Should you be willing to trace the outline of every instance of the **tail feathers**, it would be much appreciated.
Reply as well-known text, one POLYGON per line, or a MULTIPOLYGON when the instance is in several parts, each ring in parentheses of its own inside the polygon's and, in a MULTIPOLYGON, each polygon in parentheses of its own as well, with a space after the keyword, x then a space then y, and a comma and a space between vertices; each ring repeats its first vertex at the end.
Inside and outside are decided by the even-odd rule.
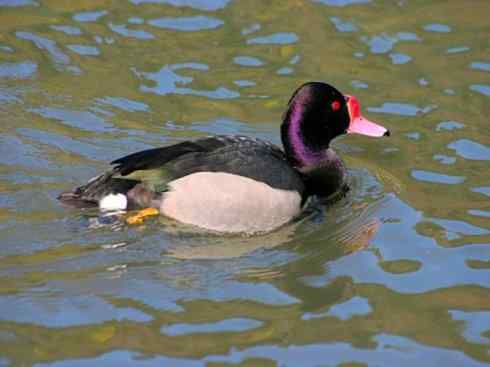
POLYGON ((62 193, 58 196, 58 200, 62 203, 66 205, 78 208, 89 208, 98 206, 101 199, 106 196, 112 194, 126 193, 139 183, 139 181, 112 177, 113 172, 108 172, 90 180, 88 183, 75 189, 71 192, 66 192, 62 193))
POLYGON ((80 208, 90 208, 98 206, 97 202, 93 201, 83 200, 81 196, 74 192, 63 192, 56 198, 63 204, 71 207, 80 208))

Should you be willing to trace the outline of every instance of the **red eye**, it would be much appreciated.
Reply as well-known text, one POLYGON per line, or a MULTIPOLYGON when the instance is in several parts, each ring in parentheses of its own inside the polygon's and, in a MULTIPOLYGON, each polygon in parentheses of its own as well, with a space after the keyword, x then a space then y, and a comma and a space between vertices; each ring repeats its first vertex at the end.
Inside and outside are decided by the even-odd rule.
POLYGON ((336 100, 332 102, 331 107, 333 111, 336 111, 340 109, 341 105, 339 101, 337 100, 336 100))

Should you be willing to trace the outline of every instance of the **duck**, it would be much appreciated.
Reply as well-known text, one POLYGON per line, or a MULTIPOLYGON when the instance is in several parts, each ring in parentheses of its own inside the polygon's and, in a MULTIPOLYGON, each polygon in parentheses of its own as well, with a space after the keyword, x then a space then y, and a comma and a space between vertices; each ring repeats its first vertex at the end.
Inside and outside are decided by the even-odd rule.
POLYGON ((390 136, 388 129, 362 116, 359 102, 356 97, 343 94, 331 85, 324 82, 307 82, 297 88, 290 98, 283 116, 280 131, 283 148, 261 139, 239 135, 216 135, 181 142, 168 146, 140 151, 112 161, 111 169, 69 192, 63 192, 57 197, 63 204, 78 208, 98 207, 101 212, 140 210, 132 219, 158 214, 189 225, 215 232, 255 234, 272 231, 284 225, 300 215, 310 197, 329 197, 346 187, 346 166, 330 145, 332 140, 344 134, 360 134, 372 137, 390 136))

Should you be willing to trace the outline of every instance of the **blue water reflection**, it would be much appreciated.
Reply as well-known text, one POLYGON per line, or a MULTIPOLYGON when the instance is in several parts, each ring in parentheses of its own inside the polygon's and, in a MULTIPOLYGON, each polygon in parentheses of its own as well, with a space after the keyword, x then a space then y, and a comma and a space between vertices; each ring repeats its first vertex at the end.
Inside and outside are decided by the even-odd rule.
POLYGON ((145 40, 154 39, 155 37, 153 34, 145 30, 139 29, 130 29, 124 24, 119 24, 109 23, 108 25, 111 30, 116 33, 126 37, 145 40))
POLYGON ((190 63, 177 64, 164 66, 156 73, 147 72, 133 71, 138 75, 148 80, 153 81, 157 84, 153 88, 143 84, 140 88, 141 91, 155 93, 160 95, 175 94, 179 94, 201 96, 213 99, 226 99, 237 98, 240 94, 236 91, 231 90, 225 87, 220 86, 213 90, 199 90, 191 88, 181 87, 178 85, 189 85, 194 79, 193 77, 183 76, 176 73, 177 70, 186 69, 205 71, 209 70, 208 64, 190 63))
POLYGON ((447 148, 454 150, 456 154, 466 159, 473 160, 481 160, 486 161, 490 160, 490 148, 482 144, 473 141, 468 139, 459 139, 449 144, 447 148))
POLYGON ((40 107, 38 108, 31 108, 30 111, 46 118, 56 120, 69 126, 89 131, 103 132, 110 131, 116 131, 113 125, 107 122, 102 118, 91 112, 85 111, 76 111, 50 107, 40 107))
POLYGON ((359 29, 358 28, 354 23, 347 21, 343 21, 341 18, 337 17, 330 17, 331 22, 333 23, 336 29, 340 32, 355 32, 359 29))
POLYGON ((147 22, 148 24, 158 28, 174 30, 183 31, 189 32, 202 30, 213 29, 217 28, 223 25, 225 23, 219 19, 206 16, 195 16, 193 17, 183 17, 177 18, 165 17, 154 19, 152 19, 147 22))
POLYGON ((102 11, 94 11, 80 12, 76 14, 73 16, 73 20, 80 22, 95 22, 109 13, 105 10, 100 10, 102 11))
POLYGON ((66 25, 51 25, 50 28, 64 33, 68 35, 81 35, 82 33, 81 29, 77 27, 66 25))
POLYGON ((450 130, 460 129, 464 127, 465 126, 463 123, 456 121, 444 121, 439 123, 438 123, 436 127, 436 131, 441 131, 445 130, 452 131, 450 130))
POLYGON ((223 320, 213 323, 189 324, 174 324, 162 327, 161 332, 168 335, 173 336, 197 333, 205 333, 228 332, 238 332, 245 331, 257 328, 261 326, 263 323, 257 320, 239 318, 229 319, 223 320))
POLYGON ((470 86, 470 90, 477 92, 486 96, 490 96, 490 85, 478 84, 474 84, 470 86))
POLYGON ((399 32, 394 35, 383 34, 371 37, 365 36, 361 36, 361 41, 367 44, 370 48, 370 52, 374 54, 384 54, 390 52, 398 42, 418 42, 422 40, 414 33, 410 32, 399 32))
POLYGON ((455 184, 459 184, 465 181, 465 177, 461 176, 455 176, 434 172, 423 170, 419 170, 415 169, 411 171, 411 176, 416 179, 420 181, 435 183, 445 184, 449 184, 453 185, 455 184))
POLYGON ((419 107, 415 105, 407 103, 389 102, 385 102, 379 107, 368 107, 368 111, 373 112, 390 114, 406 116, 416 116, 420 114, 425 114, 431 112, 436 107, 431 105, 423 107, 419 107))
POLYGON ((136 101, 121 97, 108 96, 106 97, 97 99, 97 102, 115 107, 124 111, 131 112, 147 112, 151 109, 147 104, 139 101, 136 101))
POLYGON ((447 25, 438 23, 431 23, 433 24, 429 24, 423 27, 424 30, 430 32, 443 33, 447 33, 451 32, 451 28, 447 25))
POLYGON ((12 63, 0 63, 0 78, 17 79, 24 79, 31 78, 37 73, 38 66, 35 62, 29 61, 22 61, 24 62, 12 63))
POLYGON ((482 62, 472 62, 469 67, 475 70, 486 71, 490 71, 490 63, 482 62))
POLYGON ((57 46, 56 42, 44 37, 28 32, 16 32, 17 38, 30 41, 34 43, 36 47, 42 50, 46 51, 52 60, 56 68, 60 70, 65 70, 75 74, 81 74, 81 70, 78 66, 70 65, 71 61, 70 57, 66 54, 57 46))
POLYGON ((100 52, 98 48, 94 46, 75 44, 71 44, 73 45, 67 45, 66 47, 72 51, 80 55, 85 56, 96 56, 100 54, 100 52))
POLYGON ((362 297, 357 296, 352 298, 345 302, 333 305, 327 312, 319 313, 305 313, 302 317, 303 320, 309 320, 317 318, 328 317, 335 317, 341 320, 347 320, 357 315, 367 315, 372 312, 372 308, 369 303, 368 300, 362 297))
POLYGON ((211 11, 215 11, 223 8, 232 0, 215 0, 211 1, 203 0, 130 0, 130 2, 136 5, 145 4, 166 4, 179 7, 189 7, 194 8, 200 10, 211 11))
POLYGON ((343 7, 351 5, 360 4, 366 4, 371 2, 371 0, 313 0, 313 1, 326 5, 330 6, 343 7))
POLYGON ((466 46, 459 46, 457 47, 452 47, 447 49, 446 52, 448 54, 452 54, 463 53, 469 51, 470 51, 470 47, 466 46))
POLYGON ((245 56, 236 56, 238 57, 234 57, 233 62, 238 65, 245 66, 250 66, 255 67, 264 65, 263 61, 255 57, 245 56))
POLYGON ((247 44, 252 44, 250 45, 259 44, 265 44, 263 45, 272 44, 292 44, 298 42, 299 38, 295 33, 289 32, 282 32, 264 36, 253 38, 247 40, 247 44))
POLYGON ((13 7, 32 6, 39 6, 39 4, 37 1, 33 0, 3 0, 1 1, 0 2, 0 7, 13 7))

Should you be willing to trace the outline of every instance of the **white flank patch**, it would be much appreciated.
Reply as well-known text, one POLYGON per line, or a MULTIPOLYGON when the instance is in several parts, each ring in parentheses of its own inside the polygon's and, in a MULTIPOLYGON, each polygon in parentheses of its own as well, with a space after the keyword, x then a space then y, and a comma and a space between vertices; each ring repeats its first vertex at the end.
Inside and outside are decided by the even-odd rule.
POLYGON ((110 194, 102 198, 99 202, 99 209, 102 211, 110 211, 125 210, 127 207, 127 197, 123 194, 118 193, 120 194, 110 194))
POLYGON ((278 189, 272 187, 264 183, 242 176, 221 172, 197 172, 167 183, 171 189, 165 193, 160 208, 161 213, 176 220, 203 228, 221 232, 235 232, 253 233, 270 231, 288 222, 301 212, 301 197, 298 192, 278 189))

